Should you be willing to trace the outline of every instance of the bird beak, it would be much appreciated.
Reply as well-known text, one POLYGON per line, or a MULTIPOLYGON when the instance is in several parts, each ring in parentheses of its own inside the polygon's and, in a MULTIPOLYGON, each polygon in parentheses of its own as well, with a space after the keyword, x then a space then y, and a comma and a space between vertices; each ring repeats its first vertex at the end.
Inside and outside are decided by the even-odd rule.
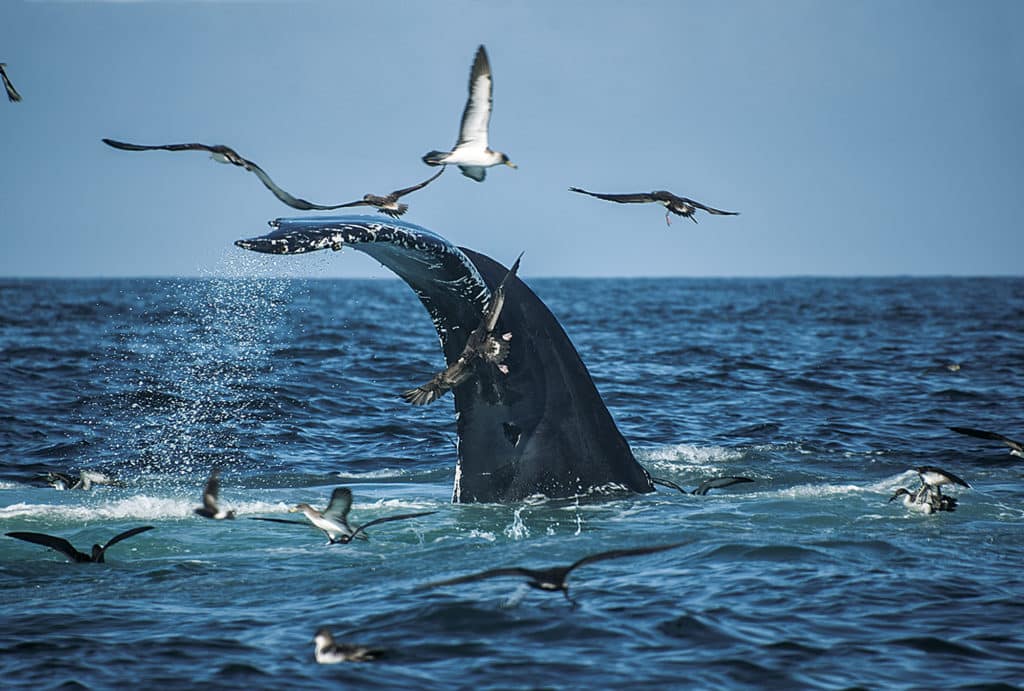
POLYGON ((510 161, 505 161, 504 164, 514 169, 517 169, 518 167, 516 164, 510 161))

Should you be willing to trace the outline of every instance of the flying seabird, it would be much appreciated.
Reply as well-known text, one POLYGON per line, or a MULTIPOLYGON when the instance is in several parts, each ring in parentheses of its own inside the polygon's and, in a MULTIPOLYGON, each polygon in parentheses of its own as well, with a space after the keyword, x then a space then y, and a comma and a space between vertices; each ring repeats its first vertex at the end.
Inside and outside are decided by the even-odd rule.
POLYGON ((706 495, 710 489, 714 489, 727 487, 739 483, 754 482, 753 480, 745 477, 728 476, 709 479, 703 482, 691 492, 671 481, 661 478, 651 478, 653 483, 658 484, 675 489, 684 494, 701 495, 706 495))
POLYGON ((211 472, 206 483, 203 494, 203 506, 198 508, 194 509, 194 513, 200 516, 207 518, 220 520, 225 519, 235 519, 235 510, 225 510, 218 507, 219 485, 219 471, 215 467, 211 472))
POLYGON ((266 172, 254 162, 246 159, 231 148, 223 145, 208 145, 197 143, 171 144, 165 145, 139 145, 103 138, 103 142, 112 147, 123 150, 134 151, 162 150, 175 151, 196 150, 209 152, 215 161, 240 167, 255 174, 265 186, 281 201, 291 207, 302 210, 332 210, 348 205, 320 205, 293 196, 275 184, 266 172))
POLYGON ((575 187, 570 187, 569 190, 575 192, 618 203, 645 203, 658 202, 667 208, 665 217, 667 225, 671 225, 669 213, 690 218, 693 222, 697 223, 695 212, 699 209, 715 215, 739 215, 739 212, 724 211, 710 207, 691 199, 677 196, 667 191, 661 190, 648 193, 622 194, 604 194, 591 192, 575 187))
POLYGON ((367 205, 377 208, 379 212, 396 219, 407 211, 409 205, 397 202, 399 198, 424 187, 440 176, 446 168, 445 166, 435 174, 422 182, 407 188, 396 190, 385 196, 379 196, 371 194, 365 194, 362 200, 339 205, 331 208, 344 208, 367 205))
MULTIPOLYGON (((300 503, 289 512, 302 512, 311 523, 325 533, 329 540, 329 544, 347 544, 357 537, 368 539, 365 529, 376 524, 425 516, 435 513, 434 511, 392 515, 378 518, 352 528, 348 521, 348 516, 352 503, 352 491, 346 487, 338 487, 333 491, 327 507, 321 512, 306 503, 300 503)), ((300 521, 262 517, 252 517, 252 519, 279 523, 304 524, 300 521)))
POLYGON ((934 491, 940 499, 942 497, 941 486, 945 484, 955 484, 970 488, 970 485, 965 481, 952 473, 933 466, 921 466, 914 469, 919 475, 922 482, 922 486, 934 491))
POLYGON ((493 569, 461 577, 428 583, 417 587, 417 590, 453 585, 496 577, 511 576, 526 577, 528 586, 550 592, 562 592, 566 599, 575 604, 569 595, 567 578, 574 569, 593 562, 623 557, 643 555, 672 549, 689 543, 680 542, 676 543, 647 547, 608 551, 595 554, 582 558, 568 566, 559 566, 536 570, 519 567, 513 567, 493 569))
POLYGON ((1024 458, 1024 443, 1009 438, 998 433, 963 427, 951 427, 948 429, 964 435, 1001 442, 1010 448, 1009 454, 1019 457, 1024 458))
POLYGON ((906 508, 928 514, 938 511, 945 511, 950 512, 955 511, 958 502, 957 498, 942 495, 934 491, 928 485, 924 485, 914 492, 902 487, 898 488, 889 500, 890 503, 899 497, 906 508))
POLYGON ((0 63, 0 77, 2 79, 9 101, 14 102, 19 102, 23 99, 10 80, 6 72, 6 63, 0 63))
POLYGON ((360 645, 337 643, 328 628, 321 628, 316 633, 314 638, 315 648, 315 660, 321 664, 334 664, 342 662, 355 662, 372 661, 384 654, 383 650, 370 648, 360 645))
POLYGON ((74 478, 71 474, 53 471, 42 474, 38 477, 46 482, 56 490, 90 490, 94 484, 98 485, 103 484, 113 485, 118 483, 108 475, 97 471, 81 470, 78 478, 74 478))
POLYGON ((70 542, 65 539, 45 534, 33 532, 7 532, 7 536, 45 546, 63 554, 76 563, 104 563, 105 551, 116 543, 140 533, 154 529, 154 526, 141 526, 123 532, 115 536, 103 545, 93 544, 90 554, 83 553, 74 548, 70 542))
POLYGON ((485 47, 480 45, 476 54, 469 81, 469 93, 462 118, 459 137, 455 147, 451 152, 432 151, 424 155, 422 160, 430 166, 456 164, 465 176, 482 183, 485 178, 487 167, 503 164, 513 168, 518 167, 511 162, 506 154, 491 150, 488 144, 488 129, 492 108, 492 76, 485 47))
POLYGON ((480 323, 470 335, 459 357, 447 367, 421 386, 405 391, 401 395, 406 402, 416 405, 426 405, 436 400, 449 390, 469 379, 473 375, 475 362, 477 358, 494 365, 504 374, 508 374, 508 367, 504 363, 510 351, 511 333, 500 334, 494 333, 505 299, 505 286, 507 281, 517 273, 522 255, 521 253, 492 294, 490 302, 480 323))

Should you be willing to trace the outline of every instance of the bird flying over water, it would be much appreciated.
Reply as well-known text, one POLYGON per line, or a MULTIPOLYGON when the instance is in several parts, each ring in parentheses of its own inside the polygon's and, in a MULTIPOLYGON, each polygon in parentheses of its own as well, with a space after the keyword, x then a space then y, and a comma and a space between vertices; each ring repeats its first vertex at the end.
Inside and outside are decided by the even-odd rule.
POLYGON ((449 390, 468 380, 474 373, 475 361, 479 359, 494 365, 504 374, 508 374, 508 368, 504 363, 510 351, 511 333, 499 334, 494 332, 504 304, 506 282, 517 273, 522 255, 521 253, 492 294, 490 303, 480 323, 470 335, 459 357, 425 384, 401 393, 402 398, 407 402, 416 405, 424 405, 435 401, 449 390))
POLYGON ((594 562, 625 557, 644 555, 669 550, 689 543, 680 542, 654 546, 608 551, 586 556, 567 566, 559 566, 542 569, 530 569, 519 567, 498 568, 450 579, 428 583, 417 587, 417 590, 453 585, 498 577, 511 576, 526 577, 528 586, 550 592, 562 592, 568 601, 573 602, 569 595, 567 579, 570 573, 577 568, 594 562))
POLYGON ((998 433, 970 428, 960 427, 951 427, 948 429, 964 435, 1001 442, 1010 448, 1009 454, 1019 457, 1024 458, 1024 442, 1016 441, 998 433))
POLYGON ((7 532, 7 536, 45 546, 63 554, 76 563, 104 563, 106 550, 118 542, 143 532, 154 529, 154 526, 141 526, 123 532, 113 537, 105 545, 93 544, 90 554, 83 553, 74 548, 70 542, 65 539, 41 533, 29 532, 7 532))
POLYGON ((434 150, 424 155, 422 159, 426 164, 432 166, 450 164, 457 164, 464 175, 479 182, 485 180, 487 167, 503 164, 513 168, 518 167, 511 162, 506 154, 490 149, 488 139, 488 131, 493 102, 492 91, 493 86, 490 66, 485 47, 480 45, 476 54, 469 81, 469 93, 462 118, 458 140, 453 150, 446 152, 434 150))
POLYGON ((671 481, 660 478, 651 478, 652 482, 675 489, 684 494, 701 495, 706 495, 710 489, 722 488, 741 483, 753 482, 753 480, 745 477, 728 476, 709 479, 703 482, 696 488, 692 492, 671 481))
POLYGON ((606 194, 590 192, 576 187, 570 187, 569 190, 575 192, 618 203, 659 203, 666 207, 666 213, 665 217, 667 225, 671 225, 669 213, 689 218, 695 223, 698 222, 694 213, 698 210, 702 210, 715 215, 739 215, 739 212, 724 211, 710 207, 691 199, 677 196, 670 192, 662 190, 648 193, 618 194, 606 194))
POLYGON ((205 151, 210 153, 212 158, 218 162, 237 166, 255 174, 265 186, 281 201, 290 207, 302 210, 332 210, 348 205, 320 205, 293 196, 278 186, 260 166, 242 156, 232 148, 222 145, 208 145, 197 143, 171 144, 165 145, 138 145, 105 138, 101 141, 114 148, 130 151, 164 150, 171 151, 205 151))
POLYGON ((0 63, 0 77, 2 79, 6 92, 8 98, 10 102, 20 102, 22 98, 7 75, 6 70, 6 63, 0 63))
POLYGON ((437 173, 420 183, 403 189, 396 190, 385 196, 379 196, 367 193, 361 200, 339 205, 331 208, 344 208, 367 205, 375 207, 378 211, 394 218, 398 218, 408 210, 408 204, 398 202, 399 198, 424 187, 440 176, 447 167, 443 166, 437 173))
MULTIPOLYGON (((310 522, 327 536, 330 544, 347 544, 356 538, 369 539, 364 529, 378 524, 430 515, 437 512, 431 511, 392 515, 371 520, 354 528, 349 524, 348 517, 353 500, 351 490, 346 487, 338 487, 333 491, 328 506, 321 512, 307 503, 301 503, 289 511, 303 513, 310 522)), ((303 522, 263 517, 253 517, 253 520, 293 524, 303 524, 303 522)))
POLYGON ((203 498, 203 506, 198 508, 194 509, 194 513, 207 518, 220 520, 227 519, 235 519, 235 512, 232 510, 226 510, 219 508, 218 504, 219 490, 220 485, 218 469, 214 468, 210 474, 204 489, 203 498))

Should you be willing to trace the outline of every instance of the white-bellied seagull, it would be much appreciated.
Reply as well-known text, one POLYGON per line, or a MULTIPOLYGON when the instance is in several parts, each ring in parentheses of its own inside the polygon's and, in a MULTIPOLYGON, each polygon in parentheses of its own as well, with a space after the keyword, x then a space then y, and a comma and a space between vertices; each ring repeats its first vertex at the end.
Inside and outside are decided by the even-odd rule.
POLYGON ((416 405, 424 405, 433 402, 451 389, 469 379, 474 373, 473 367, 478 358, 497 367, 504 374, 508 374, 508 367, 504 363, 510 351, 511 333, 497 334, 495 330, 505 299, 505 286, 507 281, 517 273, 522 255, 521 253, 492 294, 488 307, 480 323, 469 336, 463 350, 457 359, 423 385, 403 392, 401 396, 406 402, 416 405))
POLYGON ((424 155, 422 159, 426 164, 432 166, 450 164, 458 165, 464 175, 479 182, 485 180, 487 167, 503 164, 513 168, 517 167, 506 154, 490 149, 488 139, 488 131, 493 102, 493 81, 486 49, 481 44, 476 54, 469 81, 469 93, 462 118, 458 140, 455 147, 448 152, 434 150, 424 155))
POLYGON ((890 503, 900 497, 904 506, 912 510, 921 512, 927 515, 937 511, 945 511, 950 512, 955 511, 958 502, 956 498, 942 495, 927 485, 922 485, 918 490, 912 491, 902 487, 898 488, 889 500, 890 503))
MULTIPOLYGON (((378 518, 352 528, 348 521, 348 517, 353 499, 351 490, 346 487, 338 487, 333 491, 328 505, 322 512, 306 503, 297 504, 290 512, 302 512, 310 522, 328 537, 328 544, 349 544, 354 538, 368 539, 365 529, 371 526, 383 523, 420 517, 437 513, 433 511, 391 515, 378 518)), ((253 517, 251 519, 279 523, 302 524, 301 521, 263 517, 253 517)))
POLYGON ((611 194, 597 193, 570 186, 569 190, 575 192, 618 203, 659 203, 666 207, 666 223, 671 226, 670 213, 689 218, 696 223, 695 212, 699 209, 715 215, 739 215, 739 212, 724 211, 710 207, 691 199, 678 196, 670 192, 662 190, 646 193, 611 194))

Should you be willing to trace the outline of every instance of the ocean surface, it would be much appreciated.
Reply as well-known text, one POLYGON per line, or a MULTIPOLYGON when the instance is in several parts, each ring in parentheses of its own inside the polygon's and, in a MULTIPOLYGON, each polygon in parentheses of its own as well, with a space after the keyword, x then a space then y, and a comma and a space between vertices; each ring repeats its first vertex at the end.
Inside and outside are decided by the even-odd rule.
POLYGON ((0 536, 0 686, 7 688, 473 688, 1021 688, 1024 684, 1024 463, 1000 444, 957 435, 948 426, 978 427, 1024 440, 1024 278, 529 280, 530 285, 562 322, 636 456, 652 474, 691 488, 710 477, 739 474, 755 481, 695 497, 662 489, 653 494, 495 505, 452 505, 455 424, 451 396, 425 408, 407 406, 398 395, 444 366, 428 313, 399 280, 200 279, 188 280, 0 280, 0 529, 58 534, 84 550, 136 525, 156 527, 110 548, 106 564, 74 564, 44 547, 0 536), (532 590, 513 577, 420 591, 421 584, 495 567, 564 565, 592 552, 673 542, 687 543, 667 552, 585 565, 570 576, 574 608, 562 595, 532 590), (431 516, 372 527, 369 540, 332 546, 312 527, 245 520, 252 515, 294 519, 285 512, 299 501, 321 506, 340 485, 352 488, 356 524, 392 513, 435 511, 431 516), (946 467, 972 485, 946 490, 959 499, 958 511, 925 516, 888 500, 897 487, 919 485, 914 466, 946 467), (313 633, 326 626, 341 640, 386 649, 379 662, 326 666, 313 662, 313 633), (42 471, 71 469, 109 472, 121 485, 59 492, 33 480, 42 471), (221 503, 239 513, 236 521, 209 521, 194 515, 208 471, 221 468, 221 503))

